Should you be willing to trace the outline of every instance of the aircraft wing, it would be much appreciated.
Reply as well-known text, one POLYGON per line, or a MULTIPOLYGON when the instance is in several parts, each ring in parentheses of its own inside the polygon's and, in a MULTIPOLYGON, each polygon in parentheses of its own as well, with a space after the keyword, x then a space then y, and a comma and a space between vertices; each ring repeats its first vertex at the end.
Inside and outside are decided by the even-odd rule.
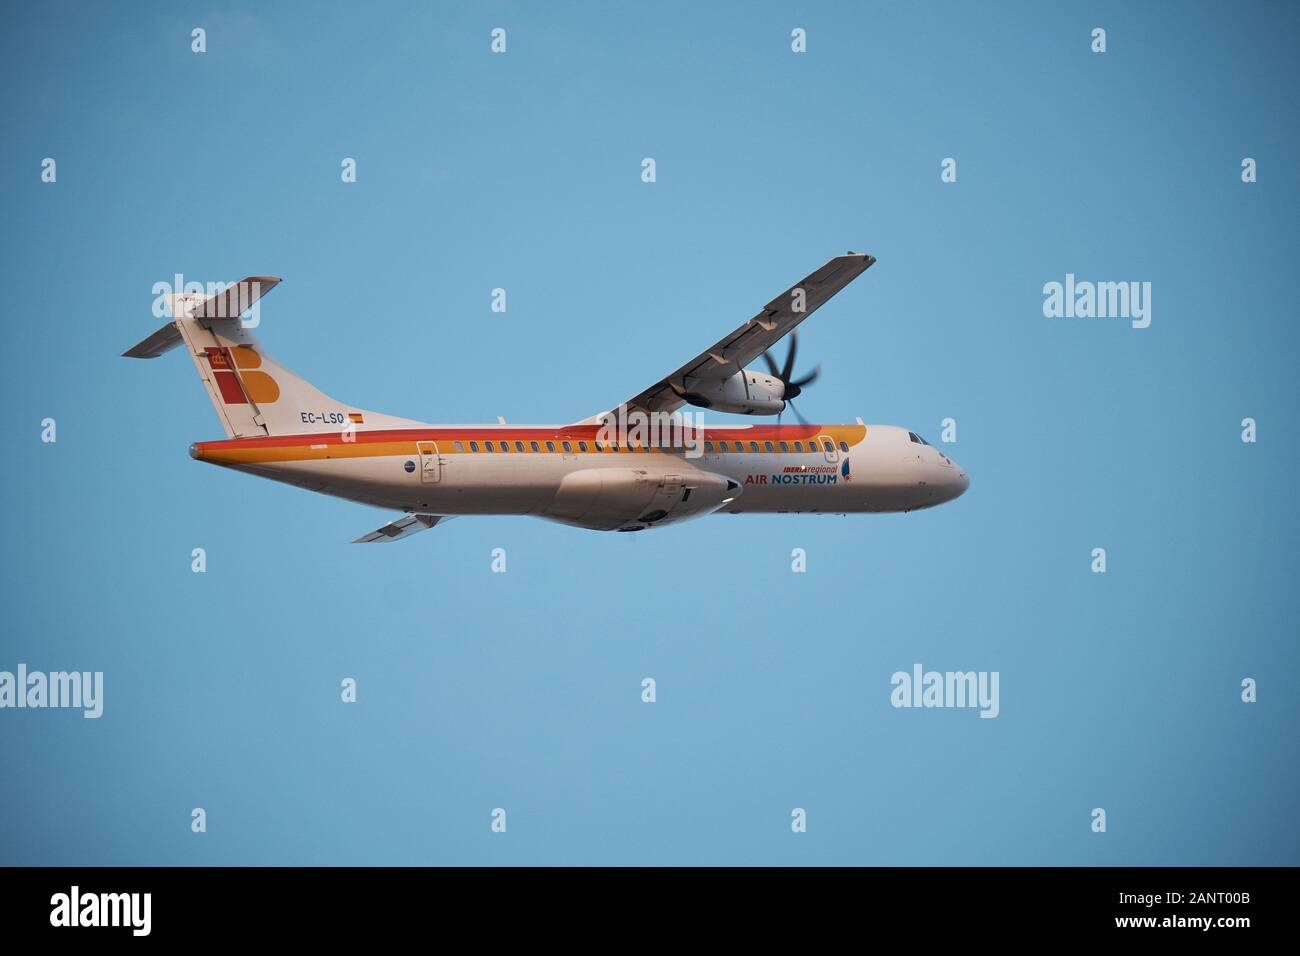
POLYGON ((725 379, 745 368, 876 261, 872 255, 851 252, 834 258, 767 303, 758 314, 695 358, 628 401, 628 407, 646 412, 671 412, 686 403, 673 389, 673 385, 682 386, 684 377, 725 379))
POLYGON ((441 522, 447 520, 451 516, 412 513, 396 520, 374 531, 355 539, 350 543, 385 543, 400 540, 432 527, 441 522))

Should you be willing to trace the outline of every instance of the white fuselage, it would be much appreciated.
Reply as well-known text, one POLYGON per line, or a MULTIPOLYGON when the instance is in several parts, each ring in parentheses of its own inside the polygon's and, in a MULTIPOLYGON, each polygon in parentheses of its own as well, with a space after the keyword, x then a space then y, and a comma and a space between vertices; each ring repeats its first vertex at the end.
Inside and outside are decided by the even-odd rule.
POLYGON ((313 490, 387 508, 438 515, 534 515, 574 525, 605 530, 641 530, 711 513, 840 513, 909 511, 941 504, 963 494, 970 482, 955 462, 905 429, 874 425, 710 427, 691 447, 664 448, 598 443, 589 432, 570 426, 435 426, 201 443, 191 450, 194 457, 313 490))

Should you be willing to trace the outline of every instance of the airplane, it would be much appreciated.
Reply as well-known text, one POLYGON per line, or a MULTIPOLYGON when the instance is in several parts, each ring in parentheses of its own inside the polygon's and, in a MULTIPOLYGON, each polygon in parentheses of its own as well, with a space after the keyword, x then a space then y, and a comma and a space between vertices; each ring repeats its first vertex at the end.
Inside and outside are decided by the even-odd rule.
POLYGON ((871 255, 850 252, 833 258, 770 302, 739 328, 621 405, 571 425, 436 425, 361 409, 332 399, 273 359, 251 333, 253 323, 243 318, 281 279, 253 275, 211 294, 183 292, 167 296, 170 321, 123 354, 133 358, 153 358, 184 345, 228 437, 191 444, 189 454, 197 460, 400 513, 399 517, 353 543, 385 543, 401 540, 460 515, 530 515, 585 529, 635 532, 714 514, 833 514, 907 512, 953 501, 970 487, 966 471, 911 429, 885 425, 806 423, 791 403, 821 370, 794 379, 798 325, 876 261, 871 255), (777 417, 777 424, 703 425, 685 405, 717 412, 777 417), (780 368, 770 355, 771 346, 790 333, 788 357, 780 368), (780 424, 787 407, 799 418, 799 424, 780 424), (761 357, 767 370, 746 368, 761 357))

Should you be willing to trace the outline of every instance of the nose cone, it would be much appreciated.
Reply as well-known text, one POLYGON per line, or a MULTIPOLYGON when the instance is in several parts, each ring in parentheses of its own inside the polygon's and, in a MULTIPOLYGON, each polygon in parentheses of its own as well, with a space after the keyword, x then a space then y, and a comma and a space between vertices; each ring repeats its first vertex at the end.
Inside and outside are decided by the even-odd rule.
POLYGON ((970 485, 970 479, 964 468, 953 461, 953 467, 956 473, 953 477, 950 484, 951 494, 952 499, 959 497, 967 491, 970 485))
POLYGON ((943 474, 936 481, 939 500, 941 502, 951 501, 961 496, 970 487, 970 479, 964 468, 954 461, 950 465, 942 468, 943 474))

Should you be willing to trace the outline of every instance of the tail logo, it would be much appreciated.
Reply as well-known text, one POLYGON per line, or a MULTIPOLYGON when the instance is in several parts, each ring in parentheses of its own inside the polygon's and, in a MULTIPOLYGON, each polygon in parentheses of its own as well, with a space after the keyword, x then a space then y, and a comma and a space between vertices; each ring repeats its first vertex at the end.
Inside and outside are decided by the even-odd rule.
POLYGON ((262 364, 262 358, 253 348, 246 346, 237 346, 232 348, 210 347, 205 348, 206 357, 223 402, 228 405, 273 404, 280 396, 280 390, 277 382, 269 373, 259 370, 262 364))

